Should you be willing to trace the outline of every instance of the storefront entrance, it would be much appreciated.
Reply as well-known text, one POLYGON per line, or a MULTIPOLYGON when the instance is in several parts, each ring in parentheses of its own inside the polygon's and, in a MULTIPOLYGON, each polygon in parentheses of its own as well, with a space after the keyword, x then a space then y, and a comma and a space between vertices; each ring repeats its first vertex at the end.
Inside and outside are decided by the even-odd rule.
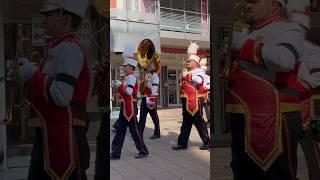
POLYGON ((179 96, 179 92, 178 88, 179 86, 178 75, 178 71, 176 70, 170 70, 169 68, 168 72, 167 77, 168 75, 168 102, 169 106, 175 106, 179 104, 180 102, 179 96))

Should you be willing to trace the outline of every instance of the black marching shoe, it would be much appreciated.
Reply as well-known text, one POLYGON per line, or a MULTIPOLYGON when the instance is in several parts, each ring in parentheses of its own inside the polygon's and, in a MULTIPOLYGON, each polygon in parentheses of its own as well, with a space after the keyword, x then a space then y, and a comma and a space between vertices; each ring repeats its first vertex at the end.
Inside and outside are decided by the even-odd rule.
POLYGON ((204 144, 198 148, 201 150, 208 150, 210 147, 210 145, 208 144, 204 144))
POLYGON ((184 146, 178 145, 176 146, 172 146, 172 150, 183 150, 187 149, 187 146, 184 146))
POLYGON ((110 156, 110 160, 119 160, 120 158, 120 156, 117 156, 111 153, 110 156))
POLYGON ((144 158, 148 156, 150 154, 148 153, 140 152, 134 157, 137 159, 144 158))
POLYGON ((112 132, 116 133, 118 129, 118 126, 115 124, 117 123, 113 124, 112 128, 113 126, 112 132))
POLYGON ((152 140, 160 138, 162 136, 160 135, 154 135, 149 138, 150 139, 152 140))

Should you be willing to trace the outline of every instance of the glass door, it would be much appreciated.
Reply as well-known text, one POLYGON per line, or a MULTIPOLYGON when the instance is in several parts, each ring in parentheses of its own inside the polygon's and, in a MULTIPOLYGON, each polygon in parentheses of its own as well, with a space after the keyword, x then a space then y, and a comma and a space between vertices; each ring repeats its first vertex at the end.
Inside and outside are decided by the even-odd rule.
POLYGON ((179 103, 178 96, 178 81, 177 74, 178 76, 177 70, 168 70, 168 101, 169 106, 177 105, 179 103))

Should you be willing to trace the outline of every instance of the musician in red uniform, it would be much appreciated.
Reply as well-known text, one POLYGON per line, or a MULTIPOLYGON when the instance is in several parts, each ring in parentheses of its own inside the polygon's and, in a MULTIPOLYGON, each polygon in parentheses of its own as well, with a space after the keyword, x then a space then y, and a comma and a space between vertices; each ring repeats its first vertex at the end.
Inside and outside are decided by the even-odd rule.
POLYGON ((146 82, 144 89, 140 87, 142 99, 140 109, 140 115, 139 124, 142 136, 144 131, 146 120, 148 113, 149 113, 151 117, 155 127, 154 129, 154 133, 150 138, 151 140, 160 138, 160 132, 159 117, 157 111, 157 102, 159 86, 159 78, 158 73, 153 70, 151 66, 153 65, 150 63, 145 71, 144 78, 145 84, 146 82))
POLYGON ((171 148, 174 150, 188 149, 188 142, 191 130, 193 124, 195 125, 200 136, 204 144, 200 148, 201 150, 205 150, 209 149, 209 145, 210 141, 207 128, 205 123, 202 117, 202 111, 204 100, 205 91, 203 86, 205 73, 200 67, 199 62, 201 58, 197 55, 197 51, 199 47, 197 44, 192 42, 188 47, 188 51, 189 57, 185 65, 188 71, 184 71, 182 75, 182 79, 181 86, 180 95, 182 102, 183 113, 182 111, 183 121, 180 134, 178 140, 178 145, 171 148))
POLYGON ((298 91, 295 87, 291 87, 287 81, 282 81, 285 76, 291 77, 290 70, 294 69, 295 65, 302 54, 303 40, 303 35, 300 27, 295 23, 289 21, 281 15, 285 9, 286 3, 282 0, 248 0, 247 9, 247 22, 251 26, 250 31, 244 30, 235 36, 233 46, 235 54, 238 58, 230 71, 229 92, 227 99, 226 111, 229 112, 232 142, 232 159, 231 166, 235 180, 250 179, 268 179, 272 180, 285 179, 296 179, 297 167, 297 146, 301 133, 301 118, 298 91), (240 35, 248 34, 243 37, 240 35))
POLYGON ((202 58, 200 61, 200 67, 203 71, 205 73, 203 85, 204 89, 203 89, 205 93, 204 97, 204 101, 203 108, 205 111, 207 119, 207 127, 211 127, 210 126, 211 121, 210 123, 211 118, 210 113, 210 98, 209 100, 210 94, 210 86, 211 88, 210 81, 210 77, 207 73, 207 58, 202 58))
POLYGON ((45 60, 44 64, 39 69, 32 64, 28 59, 21 59, 23 65, 19 71, 19 75, 23 81, 29 82, 31 90, 31 116, 29 120, 29 125, 36 128, 36 134, 32 153, 28 179, 32 180, 39 179, 52 179, 56 180, 77 179, 87 179, 85 171, 89 166, 89 157, 90 155, 88 143, 86 137, 88 122, 86 114, 86 105, 89 88, 89 70, 86 56, 76 40, 75 32, 79 27, 88 4, 87 0, 80 0, 76 1, 68 0, 46 0, 43 7, 40 12, 45 16, 44 21, 45 33, 51 37, 48 46, 48 56, 45 60))
MULTIPOLYGON (((315 44, 314 38, 305 37, 303 51, 303 56, 299 60, 297 64, 295 69, 296 77, 296 83, 291 83, 292 87, 294 85, 299 88, 300 98, 301 102, 302 122, 302 133, 300 141, 301 147, 304 153, 308 169, 308 175, 310 180, 315 180, 319 179, 320 175, 320 160, 318 157, 320 150, 319 142, 314 140, 312 134, 312 129, 313 125, 310 125, 311 122, 312 116, 318 116, 312 112, 315 108, 313 102, 316 102, 318 99, 318 89, 320 85, 319 81, 320 77, 320 70, 319 72, 320 64, 319 58, 320 56, 320 49, 319 45, 315 44)), ((289 0, 287 7, 289 18, 292 21, 297 22, 300 26, 306 36, 306 32, 310 32, 310 12, 308 12, 310 8, 310 0, 289 0)))
POLYGON ((135 69, 137 66, 137 62, 134 56, 135 49, 130 47, 126 47, 122 55, 124 59, 124 64, 123 62, 125 77, 124 81, 116 80, 115 84, 117 89, 117 90, 121 97, 121 104, 119 118, 117 121, 117 130, 114 138, 112 142, 112 152, 110 155, 110 160, 116 160, 120 159, 122 147, 123 145, 127 129, 128 126, 136 147, 139 152, 135 158, 142 158, 147 157, 149 153, 145 145, 140 129, 138 125, 137 116, 136 116, 138 111, 137 106, 137 102, 138 84, 136 76, 134 74, 135 69))

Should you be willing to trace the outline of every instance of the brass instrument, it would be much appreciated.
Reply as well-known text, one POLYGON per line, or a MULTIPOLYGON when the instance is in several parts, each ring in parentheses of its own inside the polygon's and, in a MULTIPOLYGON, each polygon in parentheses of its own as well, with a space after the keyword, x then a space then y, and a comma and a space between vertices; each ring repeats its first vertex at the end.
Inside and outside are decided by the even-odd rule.
POLYGON ((95 4, 94 7, 96 11, 92 11, 95 17, 97 17, 96 22, 97 29, 92 35, 93 38, 91 39, 93 44, 96 48, 99 62, 96 72, 97 72, 94 77, 93 84, 90 94, 90 97, 97 96, 97 107, 104 111, 110 111, 110 89, 111 85, 110 78, 110 59, 109 42, 109 37, 110 39, 109 32, 110 30, 108 24, 108 16, 104 16, 104 12, 100 11, 102 9, 108 10, 108 3, 103 3, 101 4, 95 4))
MULTIPOLYGON (((150 39, 143 39, 139 44, 136 55, 137 56, 137 60, 140 68, 144 70, 148 70, 152 65, 154 66, 154 70, 158 75, 160 72, 160 56, 156 53, 154 44, 153 43, 150 39)), ((147 86, 148 83, 151 79, 152 74, 148 73, 149 74, 143 75, 143 79, 140 84, 140 88, 141 92, 143 92, 147 86)))
POLYGON ((116 100, 117 94, 118 96, 118 91, 116 87, 116 80, 123 81, 125 77, 125 75, 123 71, 124 70, 120 68, 119 71, 119 73, 116 72, 115 75, 114 81, 113 79, 111 83, 112 91, 112 101, 116 100))
MULTIPOLYGON (((13 125, 14 124, 19 124, 16 122, 14 122, 13 115, 14 108, 30 107, 29 98, 28 90, 29 88, 26 84, 23 89, 22 88, 23 93, 19 101, 19 104, 16 104, 16 91, 18 88, 19 77, 18 76, 18 69, 22 66, 22 62, 18 61, 20 57, 28 57, 32 58, 33 57, 37 57, 34 55, 38 52, 32 52, 32 44, 30 39, 26 38, 22 38, 17 42, 16 47, 16 52, 14 61, 13 66, 11 81, 12 82, 10 92, 8 103, 8 105, 5 116, 3 120, 4 123, 7 124, 13 125)), ((32 59, 30 59, 31 61, 32 63, 32 59)))
POLYGON ((233 32, 237 31, 241 31, 244 26, 246 26, 246 15, 247 17, 246 10, 247 9, 246 7, 247 3, 246 0, 241 0, 235 4, 233 8, 234 12, 233 12, 231 28, 228 39, 228 45, 227 54, 222 75, 223 78, 227 78, 228 79, 230 75, 231 57, 232 44, 233 40, 233 32))

